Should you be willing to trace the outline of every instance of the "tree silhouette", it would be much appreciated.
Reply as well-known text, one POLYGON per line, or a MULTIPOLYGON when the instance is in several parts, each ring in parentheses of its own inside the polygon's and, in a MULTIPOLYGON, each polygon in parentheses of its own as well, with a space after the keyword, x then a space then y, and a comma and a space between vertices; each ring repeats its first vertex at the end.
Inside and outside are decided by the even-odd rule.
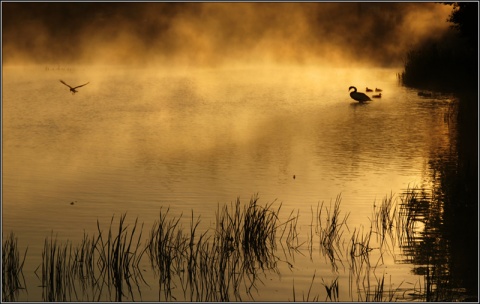
POLYGON ((453 23, 452 27, 459 31, 460 35, 467 39, 470 47, 477 48, 478 44, 478 2, 459 2, 457 3, 453 3, 453 10, 447 21, 453 23))

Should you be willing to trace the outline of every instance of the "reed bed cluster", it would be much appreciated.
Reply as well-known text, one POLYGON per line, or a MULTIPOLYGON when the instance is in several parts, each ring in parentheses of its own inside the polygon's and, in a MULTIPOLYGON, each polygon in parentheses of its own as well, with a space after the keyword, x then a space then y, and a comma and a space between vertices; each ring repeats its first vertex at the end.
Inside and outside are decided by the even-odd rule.
POLYGON ((317 205, 317 209, 315 214, 316 220, 315 232, 319 236, 320 248, 324 255, 329 258, 333 271, 338 271, 337 261, 341 261, 342 256, 341 245, 342 238, 344 231, 344 227, 348 230, 347 220, 349 216, 348 212, 342 219, 340 216, 341 210, 340 212, 341 195, 337 195, 333 208, 331 204, 329 208, 323 207, 324 203, 322 201, 321 205, 317 205), (326 212, 326 217, 322 220, 322 213, 326 212))
POLYGON ((114 216, 112 218, 108 232, 105 236, 97 220, 98 236, 89 237, 85 233, 81 242, 75 246, 68 240, 64 243, 59 242, 52 236, 45 239, 42 255, 42 263, 37 269, 41 268, 42 293, 44 301, 91 301, 112 300, 119 301, 128 297, 134 300, 134 293, 132 289, 132 283, 138 286, 143 278, 138 266, 145 249, 140 249, 141 232, 136 237, 137 220, 130 233, 125 221, 126 213, 120 217, 117 234, 112 227, 114 216))
MULTIPOLYGON (((273 274, 280 275, 278 263, 286 263, 293 270, 295 266, 289 260, 299 253, 304 255, 298 229, 299 212, 292 211, 284 223, 279 220, 281 205, 273 209, 273 203, 262 206, 258 202, 258 196, 253 196, 249 203, 242 206, 239 199, 229 205, 218 206, 215 216, 215 225, 205 231, 199 231, 201 217, 195 218, 192 212, 189 227, 182 227, 182 215, 175 217, 162 208, 143 245, 142 240, 143 225, 138 225, 138 219, 131 225, 126 225, 126 214, 122 214, 115 225, 113 216, 107 231, 103 231, 97 221, 97 233, 92 236, 85 234, 79 244, 74 245, 70 242, 60 243, 53 235, 45 240, 42 256, 41 275, 44 301, 103 301, 142 300, 140 285, 148 285, 144 279, 140 267, 143 256, 147 254, 151 268, 158 279, 158 301, 233 301, 254 300, 259 284, 263 284, 262 277, 273 274), (277 256, 279 246, 289 249, 284 261, 277 256)), ((393 289, 386 286, 384 276, 378 277, 375 273, 382 264, 384 252, 395 247, 396 241, 407 254, 414 255, 407 250, 418 250, 418 222, 424 220, 428 198, 413 189, 408 189, 397 202, 393 196, 385 197, 379 205, 374 204, 370 228, 355 227, 349 238, 344 237, 345 231, 350 232, 347 225, 348 213, 342 217, 340 208, 341 196, 337 196, 335 202, 328 207, 319 203, 315 212, 311 208, 312 216, 310 231, 307 240, 311 262, 315 243, 319 245, 319 252, 332 264, 332 274, 337 278, 327 283, 323 276, 320 288, 315 288, 316 269, 306 295, 301 296, 303 301, 318 301, 321 294, 313 295, 312 290, 325 290, 325 301, 338 301, 340 297, 339 290, 338 263, 343 264, 345 257, 348 262, 350 296, 355 289, 358 301, 389 301, 399 298, 398 293, 412 294, 415 299, 440 299, 437 291, 444 278, 442 271, 430 267, 426 261, 424 287, 393 289), (380 259, 375 263, 371 263, 373 252, 380 259), (375 247, 373 235, 377 236, 375 247)), ((12 233, 3 246, 3 300, 12 300, 16 291, 25 288, 18 282, 26 255, 20 260, 16 240, 12 233)), ((297 300, 293 284, 293 301, 297 300)))
MULTIPOLYGON (((339 301, 339 288, 338 277, 337 277, 329 283, 326 283, 322 276, 322 284, 325 289, 326 294, 324 302, 331 301, 335 301, 335 302, 339 301)), ((314 283, 316 275, 316 271, 315 271, 312 278, 307 294, 303 292, 301 302, 321 302, 319 293, 311 297, 312 289, 320 290, 318 288, 314 288, 314 283)), ((296 297, 295 284, 293 281, 293 302, 296 302, 296 297)))
POLYGON ((253 197, 248 204, 242 210, 239 198, 235 203, 217 210, 215 228, 212 232, 206 231, 202 233, 196 232, 201 219, 194 220, 193 213, 189 234, 185 233, 183 228, 179 224, 180 218, 167 221, 167 213, 160 213, 160 220, 154 224, 148 240, 148 253, 152 266, 159 275, 160 290, 159 299, 170 300, 176 300, 177 296, 171 292, 174 288, 172 282, 179 282, 185 299, 192 301, 221 301, 242 300, 242 293, 252 297, 251 292, 256 286, 259 272, 276 269, 277 260, 274 254, 276 247, 276 231, 280 207, 276 210, 272 210, 271 205, 261 206, 257 203, 259 197, 253 197), (172 274, 177 277, 172 280, 172 274), (239 291, 244 286, 244 292, 239 291))
POLYGON ((370 261, 369 254, 374 249, 370 247, 370 243, 372 234, 371 228, 367 233, 363 233, 363 225, 360 230, 354 229, 353 233, 350 240, 349 255, 350 269, 355 272, 360 272, 364 264, 369 265, 370 261))
POLYGON ((325 301, 329 300, 330 301, 338 301, 339 296, 339 292, 338 277, 329 284, 327 284, 323 281, 323 277, 322 280, 322 284, 325 288, 327 296, 326 294, 326 296, 325 301))
POLYGON ((96 269, 96 249, 99 239, 100 238, 93 236, 91 239, 85 232, 83 238, 79 245, 75 246, 73 250, 74 263, 72 269, 71 269, 75 277, 79 279, 80 284, 84 291, 88 286, 94 286, 97 284, 96 269))
POLYGON ((375 230, 377 236, 377 240, 382 248, 385 244, 391 251, 395 246, 396 242, 394 230, 395 226, 395 221, 398 217, 398 210, 396 202, 392 193, 390 196, 386 196, 378 207, 374 202, 373 213, 373 222, 375 230), (391 246, 389 246, 387 241, 388 236, 391 243, 391 246))
POLYGON ((434 275, 439 273, 439 269, 430 269, 431 259, 435 252, 441 252, 441 250, 432 250, 432 246, 427 244, 433 239, 439 239, 432 236, 428 231, 429 219, 433 218, 429 211, 431 204, 435 202, 435 198, 426 194, 424 190, 408 187, 402 195, 395 197, 391 194, 385 197, 380 204, 374 203, 370 228, 365 230, 363 226, 354 229, 347 251, 350 273, 350 291, 352 291, 354 282, 357 290, 358 301, 391 301, 395 299, 421 299, 429 301, 432 297, 430 289, 441 290, 439 283, 433 288, 431 282, 435 282, 434 275), (379 277, 375 274, 384 261, 384 256, 387 251, 391 254, 396 262, 414 264, 414 272, 421 274, 426 272, 424 288, 403 288, 399 286, 395 289, 385 289, 385 276, 379 277), (403 261, 396 258, 394 251, 396 244, 401 248, 403 261), (372 235, 376 235, 376 247, 372 247, 372 235), (374 252, 378 260, 373 264, 371 256, 374 252), (418 257, 426 257, 425 261, 418 257))
POLYGON ((264 264, 268 266, 271 257, 276 248, 276 232, 278 216, 281 206, 281 204, 277 211, 271 210, 272 203, 263 207, 259 206, 257 203, 258 197, 256 196, 251 200, 244 213, 243 222, 243 232, 242 247, 246 257, 254 257, 254 260, 260 264, 260 268, 264 268, 264 264))
POLYGON ((422 222, 426 214, 428 207, 428 198, 424 192, 420 193, 416 188, 408 188, 401 197, 401 201, 399 211, 399 215, 396 219, 396 226, 398 239, 400 247, 402 247, 406 249, 413 248, 412 244, 415 243, 418 236, 414 234, 418 230, 417 225, 422 222))
MULTIPOLYGON (((296 253, 301 253, 300 248, 305 242, 299 244, 299 235, 297 227, 298 223, 299 215, 299 209, 295 217, 293 209, 286 222, 282 223, 279 227, 283 226, 283 230, 280 236, 279 241, 285 254, 285 249, 282 243, 282 241, 285 235, 285 248, 286 246, 290 257, 294 259, 296 253)), ((311 249, 312 244, 310 241, 309 245, 311 249)), ((312 241, 312 237, 308 240, 312 241)))
POLYGON ((365 296, 364 301, 367 302, 385 302, 383 301, 391 302, 395 293, 396 292, 389 291, 387 296, 385 293, 385 276, 383 275, 380 277, 375 277, 376 284, 373 286, 369 285, 365 288, 364 293, 365 296))
POLYGON ((150 259, 151 265, 158 275, 159 279, 160 291, 163 289, 165 292, 165 300, 169 300, 170 296, 172 273, 174 271, 178 272, 183 270, 181 263, 182 255, 181 255, 186 249, 187 245, 187 241, 183 234, 181 229, 178 224, 180 220, 174 217, 168 221, 167 219, 169 208, 164 214, 161 208, 159 216, 159 220, 154 223, 149 236, 146 249, 148 248, 147 253, 150 259))
POLYGON ((359 301, 369 301, 368 295, 371 293, 372 275, 373 277, 378 266, 378 262, 376 265, 372 265, 371 260, 371 252, 375 249, 379 249, 380 258, 383 254, 381 248, 372 248, 370 244, 373 232, 372 229, 372 225, 365 233, 363 225, 359 229, 355 228, 350 239, 350 242, 347 250, 349 269, 349 290, 351 295, 355 288, 358 300, 359 301))
POLYGON ((28 246, 26 249, 22 260, 20 257, 20 253, 18 247, 18 239, 12 231, 3 242, 2 247, 2 301, 15 301, 17 298, 20 290, 26 289, 25 279, 23 273, 23 267, 28 249, 28 246))
POLYGON ((414 273, 424 276, 424 297, 426 301, 450 301, 458 289, 452 279, 452 275, 451 271, 448 267, 449 263, 448 259, 449 255, 450 245, 443 237, 439 228, 441 228, 445 217, 444 208, 442 208, 443 194, 434 190, 429 194, 425 190, 412 188, 406 191, 402 199, 401 210, 403 221, 401 244, 402 251, 405 253, 406 261, 414 263, 414 273))
POLYGON ((44 248, 42 252, 42 280, 43 296, 44 300, 52 302, 65 301, 72 301, 72 296, 76 293, 72 268, 74 262, 72 252, 72 245, 68 240, 66 244, 57 243, 57 240, 52 237, 45 239, 44 248))
POLYGON ((135 285, 138 286, 139 280, 143 278, 139 268, 139 263, 146 249, 140 249, 143 224, 141 226, 139 234, 136 238, 136 242, 133 241, 136 232, 138 219, 136 219, 130 234, 128 228, 125 224, 126 213, 120 216, 117 235, 115 235, 112 226, 114 219, 114 215, 112 217, 108 233, 104 239, 98 220, 97 221, 97 226, 99 234, 96 248, 99 255, 97 264, 100 270, 100 276, 105 286, 109 287, 113 285, 115 289, 115 300, 120 302, 126 295, 124 289, 124 284, 128 289, 128 294, 133 298, 134 294, 130 279, 134 281, 135 285))
MULTIPOLYGON (((319 302, 319 295, 312 296, 312 298, 310 298, 310 295, 312 291, 312 287, 313 287, 316 275, 316 270, 313 275, 306 297, 304 291, 302 294, 302 302, 319 302)), ((296 294, 295 287, 295 283, 293 280, 293 302, 296 302, 296 294)))

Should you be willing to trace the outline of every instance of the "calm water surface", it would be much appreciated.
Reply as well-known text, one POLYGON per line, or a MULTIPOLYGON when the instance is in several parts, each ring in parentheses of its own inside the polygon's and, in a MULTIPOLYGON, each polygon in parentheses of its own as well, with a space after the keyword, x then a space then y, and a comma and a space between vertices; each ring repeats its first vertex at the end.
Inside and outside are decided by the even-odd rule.
MULTIPOLYGON (((43 67, 5 67, 3 71, 3 234, 15 231, 21 248, 30 247, 24 271, 30 288, 22 300, 41 301, 41 289, 33 272, 40 263, 44 240, 53 233, 60 240, 80 240, 84 232, 95 233, 97 220, 107 228, 112 216, 127 212, 127 221, 131 223, 138 217, 149 231, 161 208, 169 207, 172 215, 184 214, 184 224, 189 224, 191 212, 201 217, 201 230, 214 226, 217 207, 237 199, 246 204, 256 192, 261 205, 273 202, 275 207, 282 203, 281 215, 286 219, 292 210, 299 210, 298 228, 301 239, 306 239, 311 221, 311 208, 322 202, 328 204, 341 194, 341 213, 349 213, 348 226, 350 230, 369 227, 373 203, 413 186, 428 186, 433 181, 428 162, 433 150, 449 148, 448 126, 444 121, 450 99, 419 98, 416 93, 397 84, 396 70, 361 70, 284 67, 264 69, 187 69, 181 70, 75 67, 68 70, 47 69, 43 67), (363 105, 353 102, 347 90, 352 84, 365 93, 365 86, 383 88, 382 98, 363 105), (72 96, 59 79, 73 85, 91 82, 72 96)), ((258 289, 255 300, 293 300, 292 289, 294 280, 298 301, 308 291, 315 269, 322 301, 325 291, 320 282, 320 272, 327 282, 339 276, 341 292, 345 300, 358 299, 347 294, 348 270, 335 273, 324 257, 320 256, 311 261, 308 255, 296 257, 294 270, 282 265, 281 276, 273 273, 258 289)), ((408 264, 394 264, 394 257, 385 261, 387 277, 394 288, 402 282, 413 284, 418 281, 408 264)), ((158 291, 154 284, 142 291, 143 300, 158 300, 158 291)))

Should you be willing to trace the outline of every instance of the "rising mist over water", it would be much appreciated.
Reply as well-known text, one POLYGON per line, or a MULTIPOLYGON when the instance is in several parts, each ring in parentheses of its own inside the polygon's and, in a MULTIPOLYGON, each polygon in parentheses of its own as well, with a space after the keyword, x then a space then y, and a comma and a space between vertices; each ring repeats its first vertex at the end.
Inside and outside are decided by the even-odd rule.
POLYGON ((3 37, 3 63, 93 64, 174 65, 206 65, 213 66, 275 63, 300 64, 326 64, 340 66, 363 66, 392 67, 400 66, 407 50, 425 39, 439 37, 448 27, 446 20, 451 10, 449 5, 433 3, 18 3, 2 3, 3 37))

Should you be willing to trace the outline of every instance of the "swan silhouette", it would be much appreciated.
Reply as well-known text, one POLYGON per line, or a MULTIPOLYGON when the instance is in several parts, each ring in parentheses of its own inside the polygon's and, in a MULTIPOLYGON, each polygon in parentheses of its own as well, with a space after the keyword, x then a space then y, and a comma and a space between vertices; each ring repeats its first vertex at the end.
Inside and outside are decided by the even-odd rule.
POLYGON ((377 94, 379 95, 373 95, 372 98, 381 98, 381 93, 377 94))
POLYGON ((361 92, 357 92, 357 91, 356 87, 352 86, 349 87, 349 91, 352 89, 354 89, 354 91, 350 93, 350 97, 355 100, 360 102, 371 101, 370 97, 369 97, 365 94, 361 92))
POLYGON ((61 83, 69 87, 71 92, 72 92, 72 95, 78 92, 76 89, 83 86, 87 85, 90 82, 85 83, 85 84, 74 87, 72 87, 66 83, 62 80, 60 80, 61 83))
POLYGON ((373 92, 373 90, 368 88, 367 86, 366 88, 366 92, 373 92))

